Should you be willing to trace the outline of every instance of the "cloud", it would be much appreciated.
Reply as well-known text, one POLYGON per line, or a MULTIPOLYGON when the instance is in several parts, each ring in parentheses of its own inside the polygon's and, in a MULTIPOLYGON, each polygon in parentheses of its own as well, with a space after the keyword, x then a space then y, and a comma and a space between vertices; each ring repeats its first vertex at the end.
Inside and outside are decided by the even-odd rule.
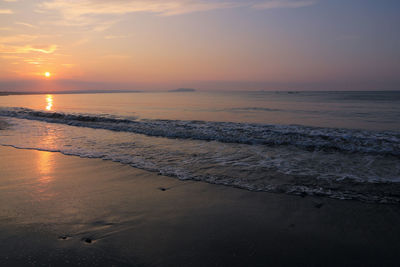
POLYGON ((108 39, 110 40, 113 39, 119 39, 126 38, 129 36, 127 35, 108 35, 103 38, 108 39))
POLYGON ((75 66, 77 64, 65 63, 64 64, 60 64, 63 66, 67 68, 71 68, 75 66))
MULTIPOLYGON (((54 26, 69 27, 81 27, 81 29, 99 32, 105 31, 121 20, 122 19, 106 19, 95 16, 79 16, 69 17, 71 16, 65 17, 63 14, 63 17, 58 19, 43 20, 39 23, 42 25, 48 25, 50 24, 54 26)), ((43 13, 42 11, 38 10, 36 11, 43 13)))
POLYGON ((20 43, 29 42, 39 37, 35 35, 31 35, 19 34, 19 35, 1 36, 0 37, 0 44, 11 44, 20 43))
POLYGON ((0 55, 0 58, 7 59, 21 59, 24 57, 13 55, 0 55))
POLYGON ((57 49, 57 45, 36 46, 29 45, 21 46, 16 46, 4 45, 0 44, 0 53, 11 54, 25 54, 34 52, 48 54, 54 53, 57 49))
POLYGON ((83 16, 92 15, 111 15, 109 14, 119 15, 138 12, 143 12, 154 13, 166 16, 176 15, 195 12, 229 8, 244 7, 260 9, 283 8, 296 8, 308 6, 315 4, 317 0, 255 0, 251 1, 243 0, 159 0, 116 0, 112 1, 100 0, 73 0, 69 1, 61 0, 52 0, 40 3, 39 8, 43 10, 57 10, 61 12, 66 19, 70 19, 77 20, 83 16))
POLYGON ((54 44, 46 45, 33 45, 31 41, 37 41, 40 37, 44 37, 44 35, 40 36, 38 35, 16 34, 17 35, 0 36, 0 53, 7 54, 18 54, 37 53, 52 54, 57 50, 58 46, 54 44))
POLYGON ((106 30, 108 29, 119 21, 120 20, 107 20, 103 21, 98 21, 93 28, 93 30, 97 32, 101 32, 106 30))
POLYGON ((119 14, 124 14, 138 12, 144 12, 157 13, 163 15, 174 15, 199 11, 203 11, 215 9, 234 7, 244 5, 239 1, 234 2, 226 1, 213 1, 179 0, 115 0, 117 1, 92 0, 68 1, 60 0, 46 1, 39 6, 43 9, 58 10, 67 18, 75 18, 86 15, 119 14))
MULTIPOLYGON (((317 0, 115 0, 111 1, 107 0, 45 0, 36 5, 35 11, 42 14, 48 14, 52 16, 51 21, 41 21, 40 24, 48 24, 65 27, 76 27, 85 32, 89 31, 102 32, 109 29, 122 20, 124 15, 135 13, 149 13, 161 16, 169 16, 221 9, 244 8, 255 9, 259 10, 277 8, 298 8, 308 6, 315 4, 317 0), (54 17, 55 14, 58 18, 54 17)), ((109 36, 105 39, 112 39, 116 37, 109 36)))
POLYGON ((211 10, 237 8, 265 9, 280 8, 298 8, 313 5, 318 0, 115 0, 111 1, 107 0, 45 0, 36 6, 35 11, 40 13, 57 14, 62 15, 57 19, 52 18, 51 25, 79 27, 85 31, 89 30, 99 32, 105 31, 117 23, 122 20, 122 15, 141 12, 142 13, 150 13, 162 16, 171 16, 211 10))
POLYGON ((14 12, 12 10, 8 9, 0 9, 0 14, 14 14, 14 12))
POLYGON ((36 28, 38 27, 31 24, 23 22, 15 22, 15 24, 25 26, 31 28, 36 28))
POLYGON ((81 39, 80 39, 70 45, 73 47, 80 46, 89 42, 91 40, 88 38, 83 38, 81 39))
POLYGON ((253 8, 260 9, 267 9, 286 8, 298 8, 310 6, 316 4, 316 0, 300 0, 296 1, 290 0, 273 0, 269 1, 264 1, 260 3, 254 4, 252 6, 253 8))
POLYGON ((48 46, 41 47, 35 46, 37 47, 27 46, 26 45, 25 50, 29 52, 38 52, 48 54, 50 54, 56 51, 58 47, 56 46, 58 45, 50 45, 48 46))

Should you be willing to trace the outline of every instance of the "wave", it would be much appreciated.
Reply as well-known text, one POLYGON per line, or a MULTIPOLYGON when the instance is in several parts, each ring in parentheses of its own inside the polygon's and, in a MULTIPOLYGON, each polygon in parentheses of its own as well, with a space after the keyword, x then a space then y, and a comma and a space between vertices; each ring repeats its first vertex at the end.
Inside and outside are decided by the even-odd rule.
POLYGON ((135 133, 144 135, 170 138, 199 140, 256 145, 281 146, 293 146, 312 151, 338 151, 348 153, 363 153, 395 156, 400 158, 400 133, 391 131, 378 132, 362 130, 327 128, 292 125, 272 125, 247 123, 170 120, 154 120, 120 117, 104 114, 87 114, 52 112, 39 111, 25 108, 0 108, 0 116, 12 117, 22 119, 42 121, 50 123, 57 123, 66 125, 135 133))
MULTIPOLYGON (((109 125, 132 124, 134 120, 139 126, 147 122, 107 115, 68 114, 73 124, 78 123, 79 117, 84 125, 98 125, 94 127, 79 127, 71 126, 66 123, 47 123, 48 119, 37 119, 27 120, 11 117, 5 119, 11 126, 0 132, 0 145, 11 146, 18 148, 58 152, 68 155, 116 161, 134 167, 185 180, 195 180, 247 189, 247 190, 294 194, 299 195, 317 195, 343 199, 355 199, 369 202, 400 203, 400 162, 398 156, 364 153, 343 153, 343 151, 306 150, 293 145, 268 146, 261 144, 252 145, 214 141, 205 141, 186 138, 160 138, 127 131, 108 131, 109 125), (124 120, 127 122, 117 123, 124 120)), ((46 116, 61 117, 48 112, 46 116)), ((185 122, 197 124, 201 122, 185 122)))

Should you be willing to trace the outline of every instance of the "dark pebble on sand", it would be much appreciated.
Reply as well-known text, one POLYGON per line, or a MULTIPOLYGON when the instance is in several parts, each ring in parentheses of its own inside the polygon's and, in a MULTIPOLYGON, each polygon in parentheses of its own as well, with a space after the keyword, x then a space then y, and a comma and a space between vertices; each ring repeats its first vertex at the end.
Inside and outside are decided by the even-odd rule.
POLYGON ((164 191, 168 190, 167 189, 167 188, 160 187, 159 190, 164 191))
POLYGON ((58 239, 63 240, 67 240, 68 238, 68 236, 64 235, 60 236, 59 235, 58 239))

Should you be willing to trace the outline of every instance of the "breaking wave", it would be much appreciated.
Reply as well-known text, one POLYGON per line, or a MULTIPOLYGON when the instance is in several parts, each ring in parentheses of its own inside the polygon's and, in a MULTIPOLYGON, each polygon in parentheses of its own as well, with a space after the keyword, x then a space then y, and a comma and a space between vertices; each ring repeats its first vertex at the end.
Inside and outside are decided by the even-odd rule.
POLYGON ((246 123, 195 121, 171 120, 151 120, 129 117, 120 117, 104 114, 82 114, 38 111, 25 108, 0 108, 0 116, 12 117, 22 119, 34 120, 83 127, 133 133, 170 138, 215 141, 226 143, 232 143, 275 146, 293 146, 312 151, 338 151, 348 153, 362 153, 383 155, 400 156, 400 133, 391 131, 378 132, 374 131, 330 128, 312 127, 296 125, 273 125, 246 123))

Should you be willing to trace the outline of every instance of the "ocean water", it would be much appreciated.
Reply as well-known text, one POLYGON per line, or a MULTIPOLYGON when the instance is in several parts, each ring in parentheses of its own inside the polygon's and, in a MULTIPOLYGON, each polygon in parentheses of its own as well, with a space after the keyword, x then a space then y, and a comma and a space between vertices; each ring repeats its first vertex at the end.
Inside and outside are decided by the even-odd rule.
POLYGON ((109 160, 184 180, 193 180, 238 187, 249 190, 303 195, 318 195, 343 199, 353 199, 370 202, 400 203, 400 92, 185 92, 160 93, 143 93, 26 95, 0 97, 0 119, 7 122, 8 127, 0 132, 0 145, 22 148, 59 152, 64 154, 109 160))

